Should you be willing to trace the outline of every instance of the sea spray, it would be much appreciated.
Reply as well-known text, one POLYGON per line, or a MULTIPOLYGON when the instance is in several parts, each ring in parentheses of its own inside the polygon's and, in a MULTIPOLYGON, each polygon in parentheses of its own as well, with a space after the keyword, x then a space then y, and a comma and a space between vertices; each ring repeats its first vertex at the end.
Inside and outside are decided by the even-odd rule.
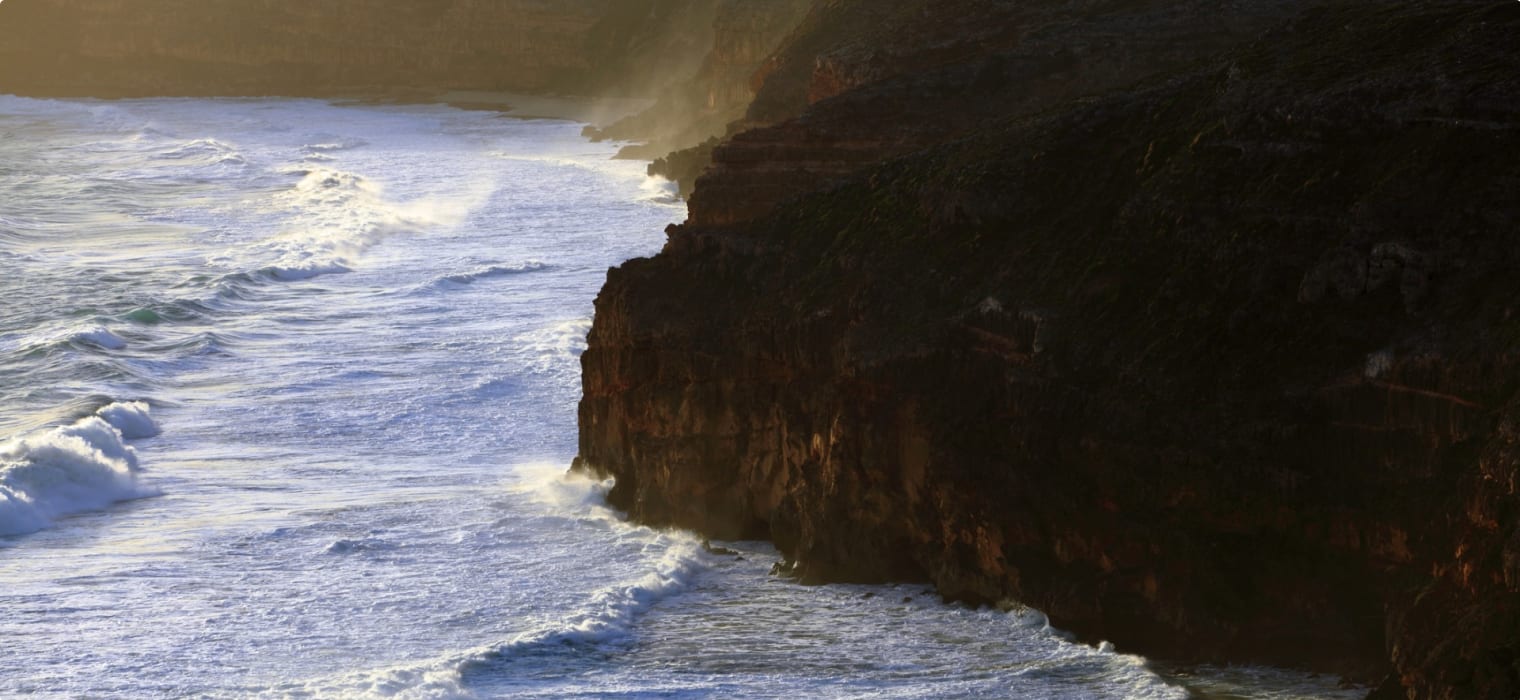
POLYGON ((68 425, 0 445, 0 536, 24 534, 49 527, 56 518, 99 509, 116 502, 155 495, 159 492, 138 482, 140 468, 137 453, 124 440, 155 435, 159 429, 148 415, 147 404, 137 402, 105 406, 97 414, 68 425))
POLYGON ((99 409, 96 414, 116 429, 125 440, 132 440, 156 436, 162 431, 150 414, 151 410, 147 403, 140 401, 112 403, 99 409))

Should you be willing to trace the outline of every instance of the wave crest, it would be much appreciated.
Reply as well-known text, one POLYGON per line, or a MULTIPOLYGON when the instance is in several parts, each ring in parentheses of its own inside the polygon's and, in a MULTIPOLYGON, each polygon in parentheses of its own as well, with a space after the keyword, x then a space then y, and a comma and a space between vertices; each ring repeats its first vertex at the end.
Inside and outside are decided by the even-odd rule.
POLYGON ((156 490, 139 483, 137 477, 140 467, 136 451, 125 443, 124 429, 134 435, 156 434, 157 427, 148 416, 147 404, 134 403, 107 405, 96 414, 74 423, 0 445, 0 536, 25 534, 47 528, 59 517, 99 509, 116 502, 158 495, 156 490))
POLYGON ((483 266, 470 271, 443 276, 434 279, 430 286, 437 288, 444 288, 469 285, 477 281, 490 278, 509 276, 545 270, 549 267, 541 262, 533 261, 513 265, 502 264, 483 266))
POLYGON ((147 403, 139 401, 112 403, 99 409, 96 414, 121 433, 123 439, 130 440, 151 437, 160 434, 161 430, 150 414, 151 410, 147 403))
POLYGON ((103 326, 94 326, 71 334, 69 340, 76 343, 91 345, 104 349, 113 350, 118 350, 126 347, 127 341, 103 326))

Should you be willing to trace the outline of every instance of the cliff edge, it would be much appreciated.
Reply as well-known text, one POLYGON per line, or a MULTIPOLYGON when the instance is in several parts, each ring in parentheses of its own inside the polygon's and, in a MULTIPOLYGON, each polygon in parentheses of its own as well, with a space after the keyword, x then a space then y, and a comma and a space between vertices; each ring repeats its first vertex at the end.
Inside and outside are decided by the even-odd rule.
POLYGON ((1322 3, 1020 3, 956 0, 957 13, 936 19, 926 2, 821 2, 780 50, 750 113, 756 125, 719 145, 692 198, 692 220, 673 228, 663 252, 610 271, 584 357, 579 468, 617 478, 610 500, 643 522, 690 527, 720 538, 772 538, 807 580, 930 580, 951 600, 1026 602, 1077 634, 1166 659, 1280 663, 1380 682, 1378 697, 1514 698, 1520 690, 1520 308, 1520 199, 1520 53, 1513 50, 1520 9, 1508 4, 1422 0, 1385 7, 1322 3), (969 43, 941 41, 957 21, 987 28, 969 43))

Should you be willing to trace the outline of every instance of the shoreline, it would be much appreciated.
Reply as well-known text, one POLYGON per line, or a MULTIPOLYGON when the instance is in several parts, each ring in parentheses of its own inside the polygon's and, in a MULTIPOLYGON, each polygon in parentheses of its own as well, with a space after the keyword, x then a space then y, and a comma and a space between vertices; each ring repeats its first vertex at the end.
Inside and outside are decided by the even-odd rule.
POLYGON ((109 91, 0 91, 0 96, 45 100, 90 100, 111 102, 141 100, 205 99, 250 100, 321 100, 337 105, 444 105, 463 110, 497 112, 506 117, 525 119, 549 119, 571 121, 600 127, 641 111, 654 103, 652 98, 539 93, 484 90, 455 90, 437 91, 403 88, 388 90, 343 90, 320 93, 217 94, 193 94, 122 92, 114 95, 109 91))

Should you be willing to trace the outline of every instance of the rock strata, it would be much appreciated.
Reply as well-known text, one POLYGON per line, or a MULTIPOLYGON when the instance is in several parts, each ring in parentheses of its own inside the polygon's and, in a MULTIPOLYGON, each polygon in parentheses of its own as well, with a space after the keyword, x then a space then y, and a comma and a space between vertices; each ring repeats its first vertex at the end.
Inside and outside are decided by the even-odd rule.
POLYGON ((1003 28, 956 43, 960 28, 937 29, 924 2, 875 2, 876 18, 850 13, 849 2, 823 2, 779 51, 750 114, 760 126, 724 141, 662 253, 610 271, 585 353, 579 468, 617 477, 610 499, 640 521, 694 528, 716 538, 772 538, 805 580, 930 580, 947 598, 977 602, 1020 600, 1081 635, 1166 659, 1282 663, 1379 683, 1378 697, 1510 699, 1520 694, 1520 362, 1519 276, 1520 96, 1520 8, 1491 3, 1421 0, 1384 7, 1345 4, 1201 3, 967 3, 948 23, 1003 28))

